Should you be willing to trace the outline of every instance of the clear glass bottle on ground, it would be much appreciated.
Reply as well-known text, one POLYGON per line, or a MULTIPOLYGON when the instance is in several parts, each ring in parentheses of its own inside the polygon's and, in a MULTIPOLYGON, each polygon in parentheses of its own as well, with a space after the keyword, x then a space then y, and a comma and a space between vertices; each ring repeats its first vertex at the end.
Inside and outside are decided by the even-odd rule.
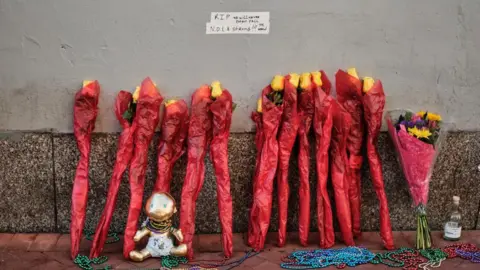
POLYGON ((459 204, 460 198, 457 196, 453 196, 453 208, 444 227, 444 234, 443 238, 446 240, 451 241, 457 241, 460 239, 462 226, 461 225, 461 215, 459 209, 459 204))

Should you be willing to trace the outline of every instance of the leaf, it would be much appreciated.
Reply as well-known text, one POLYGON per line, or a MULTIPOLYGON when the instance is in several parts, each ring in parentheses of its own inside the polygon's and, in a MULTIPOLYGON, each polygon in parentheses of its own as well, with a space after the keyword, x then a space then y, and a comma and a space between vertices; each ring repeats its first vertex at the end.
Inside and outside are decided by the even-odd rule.
POLYGON ((132 124, 134 116, 135 116, 136 108, 136 103, 130 103, 129 106, 129 108, 123 113, 122 118, 126 120, 131 124, 132 124))
POLYGON ((409 121, 411 120, 413 115, 412 112, 407 111, 405 114, 405 118, 408 122, 409 121))

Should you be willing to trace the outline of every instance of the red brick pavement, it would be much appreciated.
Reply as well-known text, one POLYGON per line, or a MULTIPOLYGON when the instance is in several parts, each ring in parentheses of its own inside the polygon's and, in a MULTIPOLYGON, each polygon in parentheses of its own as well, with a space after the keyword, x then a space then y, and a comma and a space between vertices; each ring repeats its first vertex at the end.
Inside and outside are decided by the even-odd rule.
MULTIPOLYGON (((0 234, 0 269, 46 269, 50 270, 63 269, 80 269, 69 259, 69 235, 51 234, 0 234)), ((259 254, 247 260, 235 269, 281 269, 279 265, 284 257, 294 250, 318 248, 315 244, 318 234, 312 232, 310 241, 312 245, 308 247, 301 247, 298 242, 296 233, 289 233, 289 244, 282 248, 275 246, 276 233, 271 233, 267 238, 265 250, 259 254)), ((122 256, 122 241, 105 246, 104 253, 109 259, 106 264, 110 265, 115 269, 148 269, 160 268, 160 262, 154 258, 141 263, 135 263, 125 260, 122 256)), ((200 235, 195 238, 195 260, 222 260, 220 235, 200 235)), ((383 250, 379 233, 367 232, 356 243, 367 248, 374 252, 383 250)), ((462 259, 446 260, 439 269, 479 269, 479 266, 462 259)), ((233 239, 234 245, 234 259, 241 258, 250 248, 244 244, 244 234, 235 234, 233 239)), ((412 246, 414 239, 414 232, 394 232, 396 246, 412 246)), ((466 231, 462 233, 463 241, 480 245, 480 231, 466 231)), ((442 240, 440 232, 434 232, 433 236, 436 246, 441 247, 452 243, 442 240)), ((392 269, 381 265, 362 265, 354 269, 392 269)), ((88 254, 90 243, 87 239, 81 242, 81 253, 88 254)), ((339 243, 336 247, 343 247, 339 243)))

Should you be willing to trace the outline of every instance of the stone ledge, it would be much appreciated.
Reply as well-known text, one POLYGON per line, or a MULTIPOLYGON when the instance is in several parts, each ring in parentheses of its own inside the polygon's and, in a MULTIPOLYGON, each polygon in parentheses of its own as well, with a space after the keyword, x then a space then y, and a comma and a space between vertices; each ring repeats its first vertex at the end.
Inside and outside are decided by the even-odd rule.
MULTIPOLYGON (((0 232, 69 232, 71 190, 78 157, 78 153, 74 136, 70 134, 28 133, 14 133, 0 137, 0 154, 4 156, 0 164, 0 196, 3 202, 0 206, 0 214, 4 217, 0 221, 0 232)), ((464 229, 480 229, 480 223, 478 222, 480 197, 480 173, 477 168, 480 163, 480 132, 456 132, 449 135, 434 171, 430 187, 429 216, 432 229, 441 230, 453 195, 460 195, 464 229)), ((256 153, 253 141, 254 133, 237 133, 231 135, 229 146, 229 159, 234 212, 233 228, 235 232, 246 232, 248 225, 248 214, 251 201, 252 178, 254 171, 256 153)), ((89 198, 87 212, 86 229, 94 230, 103 208, 115 158, 118 134, 93 134, 92 143, 89 198)), ((383 164, 386 191, 389 202, 393 230, 411 230, 415 228, 415 221, 406 184, 393 151, 393 147, 386 133, 382 133, 379 142, 379 150, 383 164)), ((207 155, 205 182, 197 202, 196 233, 217 233, 221 231, 216 200, 216 188, 212 165, 207 155)), ((378 231, 378 203, 370 180, 367 164, 362 170, 362 230, 367 231, 378 231)), ((295 153, 291 160, 290 173, 291 194, 288 227, 289 232, 298 230, 298 171, 295 153)), ((130 195, 127 178, 125 175, 122 182, 111 228, 114 232, 122 232, 126 219, 130 195)), ((178 200, 185 173, 186 156, 182 156, 175 166, 171 192, 178 200)), ((145 192, 149 194, 155 181, 156 161, 156 137, 150 147, 145 192)), ((311 230, 316 232, 315 203, 315 185, 314 159, 312 154, 311 171, 312 209, 312 219, 311 230)), ((278 220, 275 191, 270 231, 276 231, 278 220)))

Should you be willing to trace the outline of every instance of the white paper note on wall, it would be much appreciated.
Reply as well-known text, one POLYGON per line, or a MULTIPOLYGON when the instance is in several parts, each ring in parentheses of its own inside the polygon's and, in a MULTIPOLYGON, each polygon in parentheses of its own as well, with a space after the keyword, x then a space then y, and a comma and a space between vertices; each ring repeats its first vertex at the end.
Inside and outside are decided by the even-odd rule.
POLYGON ((206 34, 269 34, 270 26, 270 16, 269 12, 212 12, 210 22, 206 22, 206 34))

